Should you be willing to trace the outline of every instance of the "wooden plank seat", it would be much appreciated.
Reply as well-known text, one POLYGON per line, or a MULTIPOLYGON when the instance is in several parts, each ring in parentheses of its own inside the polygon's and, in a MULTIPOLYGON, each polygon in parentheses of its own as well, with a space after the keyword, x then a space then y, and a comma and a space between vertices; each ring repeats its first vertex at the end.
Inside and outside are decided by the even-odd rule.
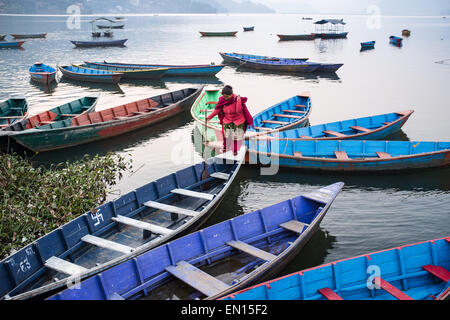
POLYGON ((146 222, 130 218, 124 216, 118 215, 117 217, 113 217, 112 220, 126 225, 149 231, 154 234, 168 235, 174 232, 173 231, 173 230, 160 226, 146 222))
POLYGON ((203 113, 208 112, 212 112, 215 110, 213 109, 201 109, 200 112, 203 113))
POLYGON ((323 296, 329 300, 343 300, 343 298, 341 297, 332 290, 330 288, 326 287, 325 288, 319 289, 318 292, 323 295, 323 296))
POLYGON ((376 154, 377 154, 379 158, 391 158, 391 155, 389 153, 383 152, 376 152, 376 154))
POLYGON ((302 105, 298 104, 299 105, 295 105, 295 107, 300 108, 307 108, 307 106, 306 105, 302 105))
POLYGON ((287 118, 300 119, 304 117, 300 116, 291 115, 283 114, 273 114, 273 116, 278 117, 283 117, 287 118))
POLYGON ((358 131, 367 132, 371 132, 372 130, 359 126, 351 126, 349 127, 358 131))
POLYGON ((155 209, 162 210, 166 212, 178 214, 182 214, 188 216, 195 216, 199 214, 199 212, 187 209, 174 206, 153 201, 148 201, 144 203, 144 205, 155 209))
POLYGON ((283 110, 283 112, 293 113, 300 114, 305 114, 306 112, 307 111, 295 110, 283 110))
POLYGON ((309 225, 296 220, 291 220, 278 225, 281 227, 287 230, 295 232, 299 234, 301 234, 304 228, 308 226, 309 225))
POLYGON ((334 151, 334 153, 337 159, 340 160, 348 160, 349 158, 346 152, 347 151, 334 151))
POLYGON ((210 176, 215 178, 218 179, 228 180, 230 176, 229 174, 220 172, 213 172, 215 173, 211 173, 210 176))
POLYGON ((442 267, 433 265, 426 265, 422 267, 425 270, 435 276, 441 280, 445 282, 449 282, 450 280, 450 271, 449 271, 442 267))
POLYGON ((207 105, 215 105, 219 102, 210 101, 205 103, 207 105))
POLYGON ((199 269, 185 261, 179 261, 176 266, 170 266, 166 268, 167 271, 177 278, 199 291, 207 296, 211 296, 222 291, 226 290, 229 286, 223 282, 203 271, 199 269))
POLYGON ((278 124, 285 125, 289 123, 289 122, 280 121, 270 120, 263 120, 260 122, 267 123, 278 124))
POLYGON ((323 130, 322 132, 328 135, 339 137, 346 137, 346 135, 332 130, 323 130))
POLYGON ((56 271, 59 272, 69 275, 79 274, 84 272, 88 270, 87 269, 81 266, 62 259, 55 256, 51 256, 45 263, 45 267, 56 271))
POLYGON ((257 130, 261 130, 270 131, 273 129, 262 127, 253 127, 257 130))
POLYGON ((120 244, 116 242, 110 241, 105 239, 90 235, 86 235, 80 239, 82 240, 82 241, 96 246, 108 249, 119 252, 125 254, 126 254, 130 253, 134 251, 134 248, 120 244))
POLYGON ((379 277, 374 277, 376 278, 372 281, 376 284, 379 284, 381 289, 385 290, 387 292, 396 298, 400 300, 413 300, 412 298, 388 282, 383 279, 379 277))
POLYGON ((174 189, 170 191, 172 192, 170 193, 175 193, 181 195, 203 199, 209 200, 213 200, 214 196, 213 194, 206 193, 202 192, 198 192, 190 190, 184 189, 174 189))
POLYGON ((40 120, 39 125, 45 125, 50 124, 55 122, 53 121, 41 121, 40 120))
POLYGON ((4 117, 0 117, 0 119, 19 119, 24 117, 22 116, 2 116, 4 117))
POLYGON ((226 244, 238 250, 266 261, 270 261, 275 260, 276 256, 270 253, 253 246, 241 241, 237 240, 231 240, 233 241, 228 241, 226 244))

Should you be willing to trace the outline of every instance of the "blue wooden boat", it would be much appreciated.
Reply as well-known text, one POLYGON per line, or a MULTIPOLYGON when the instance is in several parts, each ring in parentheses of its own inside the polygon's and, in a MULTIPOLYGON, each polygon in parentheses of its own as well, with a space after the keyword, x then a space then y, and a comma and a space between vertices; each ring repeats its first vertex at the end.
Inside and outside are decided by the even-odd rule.
POLYGON ((294 273, 247 288, 223 297, 222 300, 249 300, 253 301, 260 300, 444 300, 449 298, 450 290, 450 237, 445 237, 366 254, 321 265, 294 273))
POLYGON ((26 118, 28 114, 28 104, 26 98, 20 96, 16 96, 0 102, 0 130, 4 130, 15 123, 20 121, 26 118))
POLYGON ((40 62, 37 62, 30 67, 29 72, 32 80, 33 80, 40 83, 47 84, 47 85, 54 81, 56 76, 57 70, 52 67, 51 67, 40 62))
POLYGON ((310 73, 315 71, 319 69, 320 64, 311 62, 295 60, 258 59, 241 59, 240 67, 248 68, 258 70, 265 70, 282 72, 305 73, 310 73))
POLYGON ((307 58, 285 58, 275 57, 260 55, 246 54, 242 53, 228 52, 219 52, 219 53, 225 62, 230 63, 235 63, 240 64, 242 59, 253 59, 274 60, 291 60, 306 61, 309 59, 307 58))
POLYGON ((415 141, 347 140, 253 140, 247 141, 251 164, 262 163, 266 164, 275 162, 281 167, 295 168, 309 170, 349 172, 384 172, 443 167, 450 165, 450 142, 426 141, 415 141))
POLYGON ((260 137, 261 139, 266 138, 273 138, 285 140, 298 140, 309 139, 332 140, 344 140, 348 139, 361 140, 370 140, 381 139, 399 130, 407 121, 414 111, 411 110, 390 113, 351 119, 310 126, 302 128, 287 130, 275 133, 270 133, 268 137, 260 137))
POLYGON ((0 49, 3 48, 21 48, 23 44, 26 41, 0 41, 0 49))
POLYGON ((243 27, 243 31, 245 32, 250 31, 254 31, 254 26, 250 26, 252 27, 243 27))
POLYGON ((395 36, 390 36, 389 38, 389 42, 392 44, 397 46, 401 46, 402 44, 402 42, 403 38, 395 36))
POLYGON ((167 69, 163 76, 179 76, 183 77, 192 76, 214 76, 226 66, 222 65, 205 64, 201 65, 176 65, 154 64, 131 64, 112 62, 91 62, 85 61, 84 64, 90 66, 112 66, 117 68, 118 70, 126 68, 147 69, 155 69, 162 68, 167 69))
POLYGON ((279 36, 279 41, 285 41, 304 40, 313 40, 316 38, 315 34, 309 33, 311 34, 277 34, 278 38, 279 36))
MULTIPOLYGON (((16 299, 41 298, 61 290, 75 281, 83 280, 118 264, 128 261, 134 262, 139 255, 166 242, 188 233, 197 228, 208 219, 218 206, 238 173, 244 158, 246 150, 243 146, 237 156, 226 160, 220 157, 207 159, 207 166, 210 177, 202 180, 203 162, 183 169, 148 183, 139 188, 83 214, 66 224, 30 244, 0 262, 0 296, 6 299, 16 299), (204 187, 209 183, 209 188, 204 187)), ((186 252, 192 252, 187 245, 181 249, 186 252)), ((151 263, 162 263, 166 262, 152 259, 151 263)), ((128 280, 128 275, 123 277, 128 280)))
POLYGON ((92 41, 69 41, 71 42, 77 47, 100 47, 119 46, 124 46, 124 45, 127 40, 128 39, 122 39, 118 40, 112 40, 92 41))
POLYGON ((367 42, 362 42, 361 45, 361 50, 375 49, 374 48, 374 44, 375 46, 376 41, 369 41, 367 42))
POLYGON ((168 69, 166 68, 153 68, 149 69, 130 67, 118 67, 111 65, 95 64, 86 63, 82 64, 72 64, 72 66, 78 68, 82 69, 98 71, 109 72, 122 75, 121 78, 124 79, 160 79, 167 73, 168 69))
POLYGON ((94 82, 99 83, 110 83, 117 84, 120 80, 123 74, 124 73, 118 73, 110 72, 102 70, 91 69, 81 68, 73 66, 58 66, 59 70, 68 78, 80 81, 94 82))
POLYGON ((170 242, 105 271, 80 283, 78 289, 65 290, 51 297, 50 300, 77 299, 137 299, 141 298, 154 299, 215 299, 245 287, 261 279, 270 278, 275 275, 293 259, 318 229, 321 222, 336 197, 343 187, 343 183, 339 182, 314 191, 250 213, 244 214, 201 230, 170 242))

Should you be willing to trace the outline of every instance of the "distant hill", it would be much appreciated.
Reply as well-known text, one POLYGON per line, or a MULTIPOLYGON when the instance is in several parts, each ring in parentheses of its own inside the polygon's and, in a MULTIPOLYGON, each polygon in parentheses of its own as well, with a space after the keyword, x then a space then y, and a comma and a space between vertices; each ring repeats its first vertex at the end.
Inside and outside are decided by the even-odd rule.
POLYGON ((77 5, 81 8, 81 14, 124 13, 270 13, 275 11, 264 5, 251 1, 246 0, 239 2, 231 0, 129 0, 127 1, 119 0, 44 0, 0 0, 0 13, 9 14, 66 14, 68 6, 77 5))

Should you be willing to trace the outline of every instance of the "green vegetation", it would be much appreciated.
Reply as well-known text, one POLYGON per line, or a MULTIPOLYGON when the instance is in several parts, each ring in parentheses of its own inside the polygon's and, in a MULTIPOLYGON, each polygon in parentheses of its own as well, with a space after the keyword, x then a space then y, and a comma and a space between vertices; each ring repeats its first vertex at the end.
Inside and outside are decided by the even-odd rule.
POLYGON ((0 155, 0 260, 10 254, 12 250, 17 250, 40 237, 80 215, 96 207, 105 201, 109 188, 122 178, 123 172, 131 170, 131 160, 125 160, 122 156, 114 154, 108 154, 104 156, 96 156, 91 159, 87 156, 83 159, 72 163, 66 162, 49 168, 39 167, 34 167, 30 161, 15 154, 11 155, 0 155))

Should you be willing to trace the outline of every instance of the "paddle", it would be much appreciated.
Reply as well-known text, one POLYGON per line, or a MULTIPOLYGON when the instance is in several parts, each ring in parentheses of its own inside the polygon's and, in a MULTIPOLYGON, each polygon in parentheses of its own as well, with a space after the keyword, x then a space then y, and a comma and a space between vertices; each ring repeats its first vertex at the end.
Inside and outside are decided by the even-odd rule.
MULTIPOLYGON (((201 178, 202 181, 207 179, 210 178, 210 175, 207 168, 206 148, 207 140, 207 111, 205 108, 205 112, 204 137, 205 135, 204 144, 204 166, 201 178)), ((202 189, 205 190, 211 189, 210 188, 210 184, 211 183, 207 182, 202 185, 202 189)))

